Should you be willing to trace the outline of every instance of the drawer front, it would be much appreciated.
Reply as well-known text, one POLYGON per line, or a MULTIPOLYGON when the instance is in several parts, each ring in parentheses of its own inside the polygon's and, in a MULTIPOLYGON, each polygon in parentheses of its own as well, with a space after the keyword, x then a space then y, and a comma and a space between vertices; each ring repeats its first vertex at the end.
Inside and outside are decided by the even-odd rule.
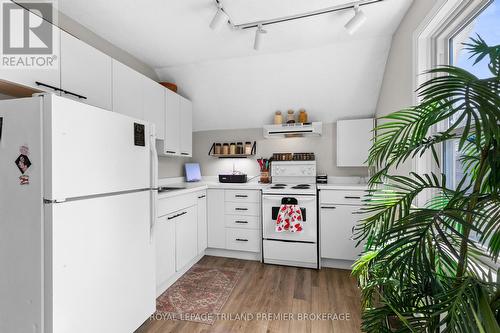
POLYGON ((233 250, 255 252, 259 252, 260 250, 261 234, 260 230, 240 229, 226 228, 226 245, 227 249, 233 250))
POLYGON ((228 202, 241 202, 256 203, 260 203, 260 191, 252 190, 225 190, 225 201, 228 202))
POLYGON ((225 205, 225 214, 230 215, 256 216, 260 216, 260 205, 256 203, 246 203, 242 202, 240 203, 226 202, 225 205))
POLYGON ((320 190, 320 204, 335 204, 358 205, 363 205, 362 200, 364 196, 367 192, 358 190, 354 191, 350 190, 320 190))
POLYGON ((157 213, 157 217, 161 217, 179 210, 185 208, 193 206, 197 204, 198 194, 200 193, 190 193, 186 194, 162 199, 160 197, 158 201, 157 213))
POLYGON ((260 229, 260 218, 257 216, 250 216, 230 215, 226 215, 225 218, 225 226, 229 228, 233 228, 254 229, 260 229))

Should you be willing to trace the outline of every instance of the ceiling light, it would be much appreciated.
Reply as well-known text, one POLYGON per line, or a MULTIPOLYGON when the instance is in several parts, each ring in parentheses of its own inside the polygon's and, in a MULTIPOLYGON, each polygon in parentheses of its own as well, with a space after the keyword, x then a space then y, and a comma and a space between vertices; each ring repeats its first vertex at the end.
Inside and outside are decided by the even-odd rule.
POLYGON ((344 25, 347 30, 351 35, 355 33, 362 25, 366 20, 367 18, 365 14, 360 10, 359 5, 360 4, 358 4, 354 6, 355 15, 344 25))
POLYGON ((263 25, 259 25, 257 29, 255 34, 254 47, 255 50, 259 50, 261 46, 262 35, 267 33, 267 31, 263 29, 263 25))
POLYGON ((223 6, 218 6, 218 9, 214 17, 209 26, 213 30, 219 30, 223 25, 223 24, 228 22, 229 18, 227 14, 224 11, 222 7, 223 6))

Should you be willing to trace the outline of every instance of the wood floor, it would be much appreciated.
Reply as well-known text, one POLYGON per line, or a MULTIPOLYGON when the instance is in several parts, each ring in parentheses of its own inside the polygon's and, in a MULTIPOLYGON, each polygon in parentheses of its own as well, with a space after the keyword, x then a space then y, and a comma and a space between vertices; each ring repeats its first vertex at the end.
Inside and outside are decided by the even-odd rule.
POLYGON ((360 297, 355 281, 350 275, 350 271, 325 268, 318 270, 306 269, 262 264, 258 262, 208 256, 201 258, 204 265, 239 267, 244 268, 244 273, 221 311, 226 314, 235 314, 251 313, 255 316, 259 313, 279 313, 283 314, 294 313, 294 320, 253 320, 249 321, 221 320, 216 321, 213 326, 209 325, 185 321, 165 320, 147 320, 135 333, 198 332, 327 332, 343 333, 360 332, 360 297), (296 320, 299 314, 326 314, 350 314, 350 320, 296 320))

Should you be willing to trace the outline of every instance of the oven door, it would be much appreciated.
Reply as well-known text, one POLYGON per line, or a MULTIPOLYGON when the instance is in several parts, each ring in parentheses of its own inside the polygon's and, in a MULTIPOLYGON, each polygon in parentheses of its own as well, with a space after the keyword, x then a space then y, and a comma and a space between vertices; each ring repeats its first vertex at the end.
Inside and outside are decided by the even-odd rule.
POLYGON ((262 204, 263 210, 263 238, 273 240, 284 240, 317 243, 317 207, 316 196, 298 195, 263 195, 263 200, 262 204), (293 233, 288 231, 276 232, 276 221, 280 206, 283 198, 293 198, 297 200, 298 204, 302 211, 303 216, 302 231, 293 233))

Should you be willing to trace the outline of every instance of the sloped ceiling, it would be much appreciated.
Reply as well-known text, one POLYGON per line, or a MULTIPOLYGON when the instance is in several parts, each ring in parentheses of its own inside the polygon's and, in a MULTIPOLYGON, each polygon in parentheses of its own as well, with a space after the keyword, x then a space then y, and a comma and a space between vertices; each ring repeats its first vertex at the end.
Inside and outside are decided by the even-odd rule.
MULTIPOLYGON (((155 69, 162 80, 174 81, 179 85, 181 93, 194 101, 194 130, 259 127, 271 121, 274 110, 307 108, 313 120, 332 121, 337 119, 370 115, 374 113, 393 34, 413 0, 387 0, 362 8, 368 19, 353 37, 342 27, 354 13, 350 10, 269 26, 260 52, 253 49, 254 30, 234 31, 227 26, 217 33, 207 28, 216 10, 213 0, 106 0, 59 0, 59 10, 117 46, 125 50, 155 69)), ((240 23, 304 12, 344 3, 347 0, 224 0, 223 5, 235 23, 240 23)))

